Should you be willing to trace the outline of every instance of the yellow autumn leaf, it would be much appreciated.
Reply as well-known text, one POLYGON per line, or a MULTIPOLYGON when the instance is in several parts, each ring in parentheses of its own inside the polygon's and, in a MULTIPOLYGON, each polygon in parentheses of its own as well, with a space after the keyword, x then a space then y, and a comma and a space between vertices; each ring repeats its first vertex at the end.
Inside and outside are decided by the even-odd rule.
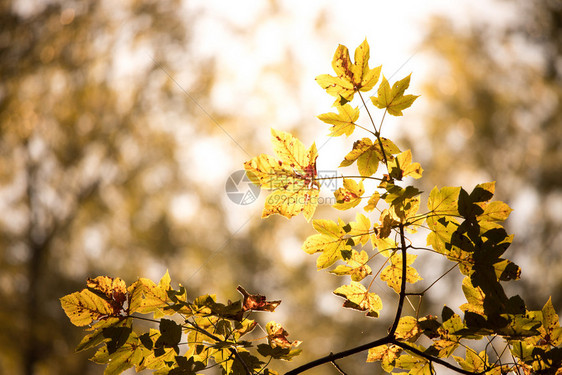
POLYGON ((342 251, 352 250, 350 246, 354 244, 353 240, 348 237, 347 233, 343 228, 343 222, 338 223, 328 220, 314 220, 313 224, 315 228, 319 233, 308 237, 301 248, 310 255, 321 251, 321 253, 317 260, 317 268, 322 269, 327 268, 334 264, 337 260, 343 259, 342 251))
POLYGON ((343 106, 337 106, 338 113, 331 112, 322 114, 318 116, 318 119, 328 124, 332 125, 329 135, 333 137, 343 135, 350 136, 355 129, 355 122, 359 117, 360 112, 358 107, 354 108, 350 104, 346 104, 343 106))
POLYGON ((404 95, 405 90, 409 87, 410 79, 410 75, 401 80, 396 82, 391 89, 389 83, 384 76, 377 92, 378 96, 371 97, 371 101, 376 107, 387 110, 389 114, 396 116, 402 116, 402 110, 410 107, 418 96, 412 95, 404 95))
POLYGON ((167 271, 160 281, 158 285, 151 280, 146 278, 140 278, 128 288, 131 295, 130 308, 129 306, 130 313, 137 312, 143 314, 154 313, 154 318, 156 319, 166 315, 173 315, 176 311, 167 309, 172 303, 168 296, 167 292, 171 289, 170 282, 170 277, 167 271))
POLYGON ((362 280, 369 275, 373 273, 370 267, 367 263, 369 260, 369 256, 364 250, 360 253, 355 250, 351 250, 351 255, 348 259, 344 259, 347 265, 340 265, 333 269, 330 273, 340 276, 346 275, 350 275, 352 280, 357 282, 362 280))
MULTIPOLYGON (((396 293, 400 293, 403 267, 402 263, 402 253, 397 251, 390 258, 390 264, 381 273, 380 279, 386 282, 396 293)), ((406 282, 413 284, 422 279, 416 270, 411 266, 417 257, 417 255, 407 254, 406 257, 406 282)))
POLYGON ((344 307, 362 311, 367 311, 367 316, 374 317, 379 317, 379 312, 383 307, 382 301, 380 297, 374 293, 370 292, 360 283, 352 280, 350 285, 344 285, 334 290, 334 294, 346 299, 343 305, 344 307))
POLYGON ((317 151, 314 143, 307 151, 301 141, 288 133, 272 129, 272 143, 277 158, 262 154, 244 163, 244 167, 250 180, 264 189, 273 190, 266 199, 262 217, 267 217, 274 214, 279 214, 287 218, 295 216, 302 212, 307 221, 311 219, 318 204, 319 190, 316 167, 317 151))
POLYGON ((358 184, 354 179, 349 179, 343 178, 343 187, 339 188, 334 192, 334 196, 336 200, 336 202, 333 207, 340 210, 346 210, 354 207, 358 205, 361 201, 362 196, 365 191, 363 181, 360 181, 358 184))
POLYGON ((420 164, 416 162, 412 164, 412 155, 410 150, 407 150, 397 155, 394 159, 389 161, 388 165, 391 177, 400 180, 405 177, 409 176, 419 180, 422 176, 423 169, 420 164))
POLYGON ((352 63, 347 47, 342 45, 337 48, 332 61, 332 66, 336 75, 335 77, 327 74, 320 75, 316 79, 317 83, 329 94, 336 97, 336 104, 343 105, 352 100, 355 92, 360 91, 368 91, 372 89, 377 82, 380 76, 381 66, 371 69, 368 67, 368 61, 370 57, 370 49, 366 39, 355 51, 355 62, 352 63))
POLYGON ((85 326, 91 324, 92 322, 111 317, 113 309, 109 302, 105 300, 101 297, 86 289, 85 289, 80 292, 76 292, 65 296, 60 299, 61 305, 66 314, 74 325, 79 326, 85 326))

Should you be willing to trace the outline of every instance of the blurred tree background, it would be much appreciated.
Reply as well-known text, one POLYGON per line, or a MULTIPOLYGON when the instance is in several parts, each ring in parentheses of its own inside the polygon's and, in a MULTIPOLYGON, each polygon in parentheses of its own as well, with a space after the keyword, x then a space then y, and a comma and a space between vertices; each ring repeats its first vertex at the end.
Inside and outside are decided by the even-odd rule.
POLYGON ((516 239, 510 249, 514 260, 523 267, 523 281, 515 284, 531 308, 537 308, 552 294, 554 306, 562 306, 562 190, 562 1, 558 0, 499 1, 512 7, 514 14, 508 17, 493 16, 493 21, 477 20, 456 23, 444 17, 434 17, 429 25, 421 50, 431 55, 431 69, 422 92, 428 102, 422 128, 410 142, 415 154, 424 155, 426 192, 436 185, 458 185, 469 186, 480 181, 497 181, 497 198, 509 203, 515 209, 509 222, 509 229, 516 239))
MULTIPOLYGON (((313 233, 300 217, 289 222, 281 218, 259 220, 263 197, 251 206, 239 206, 228 200, 223 187, 227 177, 253 155, 270 152, 269 127, 292 131, 307 144, 326 145, 326 127, 313 117, 329 110, 329 102, 312 78, 327 71, 336 44, 357 45, 366 35, 377 52, 377 22, 342 27, 341 15, 346 5, 317 5, 313 12, 287 1, 245 2, 232 21, 195 1, 166 0, 94 1, 19 1, 0 3, 0 287, 0 374, 102 374, 103 368, 86 361, 93 353, 73 353, 83 333, 69 325, 57 298, 84 287, 85 278, 105 275, 124 278, 129 284, 141 275, 157 280, 168 268, 173 280, 185 285, 191 298, 204 293, 217 293, 220 300, 237 299, 236 285, 283 301, 274 319, 283 323, 295 339, 302 339, 304 352, 294 365, 379 337, 386 324, 373 320, 366 329, 362 314, 341 310, 339 300, 331 294, 338 280, 315 271, 314 260, 299 249, 305 237, 313 233), (220 48, 210 46, 201 40, 202 33, 219 39, 220 48), (353 28, 360 36, 351 43, 346 32, 353 28), (220 40, 225 34, 238 41, 220 40)), ((460 29, 447 18, 438 18, 429 26, 423 51, 432 51, 435 75, 421 93, 428 104, 421 132, 412 145, 415 155, 425 155, 426 180, 443 186, 497 178, 500 198, 526 214, 513 222, 521 265, 536 264, 535 275, 548 275, 548 283, 526 277, 525 295, 542 301, 562 283, 558 249, 561 205, 560 47, 560 1, 509 1, 518 7, 517 24, 493 25, 476 24, 460 29)), ((363 358, 343 362, 346 369, 357 375, 363 358)), ((335 369, 321 368, 310 373, 337 373, 335 369)), ((338 153, 333 161, 320 160, 323 165, 338 165, 338 153)), ((394 295, 386 294, 391 307, 394 295)))
MULTIPOLYGON (((275 229, 288 224, 278 220, 260 221, 259 204, 251 210, 228 201, 224 185, 230 173, 239 169, 250 156, 244 149, 260 150, 269 143, 269 125, 259 125, 263 132, 256 132, 256 118, 275 109, 274 101, 254 103, 242 93, 215 85, 217 65, 211 53, 201 54, 206 47, 194 38, 194 28, 205 28, 205 22, 247 39, 249 32, 186 1, 62 1, 8 1, 0 4, 0 208, 0 374, 100 374, 104 368, 86 361, 93 353, 73 353, 83 333, 70 326, 57 301, 61 296, 83 288, 86 278, 101 275, 120 277, 130 283, 140 276, 158 280, 168 268, 174 280, 185 284, 192 298, 205 293, 217 293, 222 300, 239 298, 236 285, 276 298, 292 295, 293 303, 284 303, 286 311, 307 315, 291 328, 317 333, 332 323, 337 329, 334 317, 310 314, 316 304, 314 285, 326 293, 314 270, 285 254, 287 263, 276 259, 282 246, 292 245, 299 259, 301 230, 290 229, 295 238, 275 229), (228 100, 243 112, 235 116, 223 106, 228 100)), ((280 45, 281 61, 265 61, 260 69, 247 72, 261 92, 269 93, 275 87, 287 90, 301 61, 292 59, 290 51, 280 45), (258 79, 270 81, 265 86, 258 79)), ((278 21, 287 16, 275 2, 267 3, 255 16, 259 27, 261 17, 278 21)), ((297 126, 308 113, 293 112, 289 126, 297 126)), ((304 99, 292 88, 291 104, 304 99)), ((332 336, 320 335, 321 339, 333 341, 337 331, 332 336)), ((320 345, 308 358, 322 354, 320 345)), ((234 51, 242 61, 246 56, 234 51)))

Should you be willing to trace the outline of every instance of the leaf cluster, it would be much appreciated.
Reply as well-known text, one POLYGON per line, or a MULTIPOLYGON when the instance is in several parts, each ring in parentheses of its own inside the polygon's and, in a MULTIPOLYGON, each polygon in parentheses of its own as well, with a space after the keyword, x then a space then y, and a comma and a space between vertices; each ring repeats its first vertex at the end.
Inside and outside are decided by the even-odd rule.
MULTIPOLYGON (((390 85, 384 76, 377 86, 382 68, 369 68, 369 46, 366 40, 355 51, 353 63, 345 46, 338 46, 332 62, 336 76, 324 75, 317 77, 318 84, 335 98, 336 111, 320 115, 319 120, 331 125, 330 136, 351 136, 359 129, 367 134, 357 139, 340 164, 342 169, 356 166, 358 174, 335 176, 343 184, 334 193, 336 210, 359 209, 353 221, 313 219, 323 181, 316 171, 317 148, 314 144, 307 149, 302 142, 289 133, 272 130, 273 156, 262 154, 246 162, 244 166, 250 181, 271 192, 266 201, 262 217, 278 214, 290 219, 301 212, 316 232, 304 241, 302 248, 307 254, 317 254, 316 268, 347 279, 332 292, 343 299, 343 307, 359 311, 371 318, 379 317, 384 305, 373 283, 378 277, 397 295, 393 321, 387 334, 372 342, 307 363, 288 372, 293 375, 328 362, 336 365, 335 360, 367 351, 367 362, 378 362, 385 372, 401 371, 414 375, 433 375, 437 364, 461 374, 558 374, 562 373, 562 328, 550 299, 540 311, 528 310, 521 296, 508 296, 502 283, 519 279, 521 268, 504 256, 514 238, 501 226, 512 210, 505 202, 493 201, 495 182, 480 183, 469 192, 461 187, 434 187, 422 205, 423 193, 413 183, 422 177, 423 167, 413 160, 411 150, 402 151, 392 140, 380 136, 386 114, 401 117, 419 96, 405 94, 410 82, 410 75, 390 85), (460 287, 467 301, 455 309, 444 306, 440 314, 419 316, 424 297, 444 275, 422 287, 423 279, 414 264, 421 251, 447 259, 464 277, 460 287), (377 90, 370 98, 372 106, 383 111, 378 126, 362 94, 377 90), (419 304, 413 317, 403 313, 407 297, 419 297, 419 304), (425 246, 414 246, 410 233, 425 234, 425 246), (367 116, 367 125, 358 123, 363 106, 367 116), (366 178, 379 182, 374 188, 365 188, 366 178), (352 107, 353 97, 359 97, 362 107, 352 107)), ((222 305, 209 295, 187 301, 185 289, 173 290, 167 275, 157 284, 142 278, 127 288, 121 280, 102 277, 88 281, 88 289, 63 297, 61 302, 72 323, 93 330, 79 345, 80 350, 102 345, 92 360, 108 364, 106 372, 117 373, 129 367, 154 369, 159 373, 193 373, 209 367, 209 360, 221 366, 223 373, 252 374, 272 372, 263 358, 289 360, 298 354, 298 341, 289 341, 283 327, 272 321, 265 326, 267 342, 257 345, 257 354, 251 351, 253 344, 245 338, 257 324, 248 318, 251 311, 273 311, 280 301, 268 301, 262 296, 249 294, 241 287, 242 301, 222 305), (160 327, 138 335, 131 327, 137 314, 153 314, 160 327), (180 355, 179 347, 182 336, 188 337, 186 353, 180 355), (178 315, 181 321, 162 318, 169 315, 178 315)))
POLYGON ((275 374, 265 366, 273 359, 290 360, 301 351, 297 348, 301 341, 288 341, 288 334, 280 324, 272 321, 265 326, 267 334, 259 340, 266 341, 254 348, 248 337, 259 323, 249 318, 253 312, 273 312, 281 301, 268 301, 265 296, 249 293, 239 285, 238 290, 243 295, 243 299, 225 304, 217 302, 215 295, 204 295, 188 301, 185 288, 173 289, 167 272, 157 284, 148 279, 141 278, 127 287, 122 279, 103 276, 88 280, 86 289, 61 298, 61 304, 66 314, 74 325, 84 327, 89 332, 78 345, 77 351, 98 348, 91 360, 97 363, 107 365, 104 374, 118 374, 132 367, 138 372, 146 369, 153 370, 157 374, 195 374, 210 367, 219 366, 223 374, 248 374, 252 373, 275 374), (152 327, 144 330, 134 322, 151 321, 152 327))

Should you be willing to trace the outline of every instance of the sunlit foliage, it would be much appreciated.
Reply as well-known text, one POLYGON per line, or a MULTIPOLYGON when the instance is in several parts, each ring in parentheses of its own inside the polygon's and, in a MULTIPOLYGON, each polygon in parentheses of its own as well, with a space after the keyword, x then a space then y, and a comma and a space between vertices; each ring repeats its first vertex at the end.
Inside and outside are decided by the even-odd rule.
MULTIPOLYGON (((410 75, 391 85, 384 77, 377 88, 381 68, 369 69, 369 46, 365 40, 356 50, 353 63, 345 46, 338 46, 332 63, 336 76, 322 75, 316 81, 335 99, 336 113, 321 115, 321 120, 332 125, 331 136, 351 136, 360 129, 368 135, 357 140, 340 167, 357 166, 359 177, 348 175, 332 177, 344 180, 343 187, 334 192, 337 210, 357 209, 356 221, 316 219, 311 222, 317 233, 307 238, 302 246, 305 252, 318 255, 316 267, 347 279, 332 293, 344 299, 343 307, 359 311, 369 318, 378 318, 385 308, 393 311, 394 318, 387 332, 371 342, 323 357, 292 369, 288 374, 297 374, 319 365, 331 363, 344 373, 335 361, 364 351, 367 362, 378 362, 383 370, 429 375, 443 367, 461 374, 559 374, 562 370, 562 329, 550 298, 541 310, 528 310, 522 296, 508 294, 503 287, 504 282, 520 279, 520 267, 503 256, 514 238, 501 226, 512 210, 506 203, 494 200, 495 182, 484 182, 469 190, 462 187, 434 187, 426 197, 413 183, 424 175, 421 165, 413 160, 410 150, 403 151, 391 141, 381 136, 385 115, 401 116, 418 97, 407 93, 410 75), (416 269, 416 257, 423 252, 431 252, 450 261, 463 277, 461 288, 466 301, 456 308, 444 306, 439 313, 424 316, 403 314, 407 297, 417 297, 422 305, 425 296, 444 275, 420 287, 425 280, 416 269), (374 286, 377 279, 383 280, 398 299, 393 307, 384 306, 374 286), (349 104, 354 98, 359 99, 372 129, 356 123, 360 117, 349 104), (363 95, 376 89, 376 94, 370 97, 372 104, 383 112, 378 127, 363 95), (413 233, 424 233, 426 240, 418 245, 413 233), (377 181, 372 191, 363 185, 366 180, 377 181)), ((122 280, 101 276, 87 281, 87 288, 60 298, 62 307, 74 325, 84 327, 89 332, 78 346, 80 350, 98 347, 92 361, 107 365, 105 374, 117 374, 131 367, 169 374, 192 374, 217 365, 224 374, 274 374, 275 360, 290 360, 299 353, 300 340, 289 341, 287 330, 272 320, 262 328, 265 335, 256 334, 253 311, 272 312, 280 303, 238 288, 243 298, 236 302, 219 303, 212 294, 189 299, 183 285, 174 290, 167 272, 158 284, 142 277, 128 287, 122 280), (141 331, 135 323, 148 320, 156 327, 141 331)), ((266 201, 263 217, 278 214, 290 219, 301 212, 310 221, 315 211, 320 185, 315 165, 318 152, 314 144, 308 149, 291 134, 272 130, 274 156, 261 155, 245 163, 246 171, 253 182, 273 191, 266 201)))

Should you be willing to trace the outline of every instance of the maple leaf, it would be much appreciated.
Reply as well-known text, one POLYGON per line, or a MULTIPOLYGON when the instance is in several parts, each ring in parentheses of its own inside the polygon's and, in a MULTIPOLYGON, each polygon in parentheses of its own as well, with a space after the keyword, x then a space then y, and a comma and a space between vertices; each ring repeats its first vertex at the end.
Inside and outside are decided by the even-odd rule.
POLYGON ((550 296, 548 300, 540 312, 540 316, 542 321, 542 326, 538 329, 541 337, 540 344, 545 345, 559 346, 562 342, 562 329, 559 321, 559 317, 554 308, 550 296))
POLYGON ((379 311, 383 309, 382 301, 379 296, 374 293, 370 292, 360 283, 355 281, 351 281, 351 284, 342 286, 336 289, 333 293, 346 299, 343 305, 344 307, 362 311, 367 311, 367 316, 374 317, 379 317, 379 311))
POLYGON ((369 199, 366 206, 364 208, 365 211, 369 212, 373 211, 376 207, 381 197, 379 192, 375 192, 369 199))
POLYGON ((131 314, 134 312, 145 314, 153 312, 155 319, 159 318, 165 315, 172 315, 176 312, 169 308, 172 302, 169 298, 168 293, 171 289, 170 284, 171 280, 167 271, 157 286, 152 280, 144 278, 140 278, 128 288, 131 295, 130 307, 129 308, 131 314))
POLYGON ((287 339, 288 333, 280 324, 273 321, 271 321, 266 324, 266 329, 268 341, 270 346, 274 348, 279 347, 284 349, 293 348, 298 346, 303 342, 296 340, 291 342, 287 339))
POLYGON ((356 206, 361 202, 361 198, 365 191, 363 181, 360 181, 358 184, 354 179, 349 179, 343 178, 343 187, 337 189, 334 193, 334 195, 337 203, 332 206, 335 208, 341 210, 346 210, 352 208, 356 206))
POLYGON ((340 265, 333 269, 330 273, 341 276, 346 275, 350 275, 352 280, 357 282, 362 280, 369 275, 372 274, 372 270, 366 263, 370 260, 368 255, 364 250, 360 253, 355 250, 351 250, 351 255, 348 259, 344 259, 347 265, 340 265))
POLYGON ((354 132, 355 128, 355 122, 359 117, 359 107, 353 108, 350 104, 346 104, 343 106, 337 106, 337 114, 332 112, 319 115, 318 118, 324 122, 332 125, 329 135, 333 137, 343 135, 350 136, 354 132))
POLYGON ((391 89, 389 83, 384 76, 377 92, 378 96, 371 97, 372 103, 378 108, 387 110, 389 114, 396 116, 403 116, 402 110, 410 107, 418 96, 412 95, 404 95, 405 90, 409 87, 410 79, 411 74, 401 80, 396 82, 395 82, 391 89))
POLYGON ((472 283, 469 277, 464 277, 462 284, 462 289, 468 302, 460 306, 460 309, 466 312, 473 312, 473 313, 485 316, 484 301, 486 296, 480 287, 475 287, 472 283))
POLYGON ((356 48, 354 58, 356 62, 352 63, 346 46, 340 45, 337 48, 332 61, 332 66, 336 74, 335 77, 327 74, 319 75, 316 79, 317 83, 329 94, 337 98, 335 103, 342 105, 352 100, 355 92, 360 91, 368 91, 372 89, 377 82, 380 76, 381 66, 371 69, 369 68, 368 63, 370 56, 370 49, 366 39, 362 44, 356 48))
POLYGON ((339 223, 328 220, 313 220, 313 226, 318 233, 308 237, 303 244, 302 249, 309 254, 313 254, 317 252, 323 253, 317 258, 317 268, 320 269, 328 268, 338 260, 343 258, 342 252, 351 250, 351 246, 354 245, 354 241, 348 236, 348 232, 344 228, 345 224, 340 218, 339 223))
POLYGON ((89 290, 108 301, 112 307, 113 311, 112 315, 126 315, 127 313, 124 305, 128 298, 127 288, 125 282, 119 278, 113 278, 105 276, 100 276, 93 279, 92 278, 88 278, 86 283, 89 290))
POLYGON ((264 218, 274 214, 279 214, 285 217, 290 218, 302 212, 307 221, 311 219, 318 204, 319 190, 316 167, 317 151, 314 143, 307 151, 301 141, 288 133, 272 129, 272 143, 277 158, 263 154, 244 163, 244 167, 250 180, 264 189, 273 190, 267 197, 262 216, 264 218))
POLYGON ((251 294, 246 291, 242 286, 238 286, 237 289, 244 297, 242 309, 245 311, 251 310, 254 311, 266 311, 273 312, 275 309, 281 302, 280 300, 276 301, 267 301, 265 296, 257 294, 251 294))
MULTIPOLYGON (((80 292, 75 292, 65 296, 60 299, 61 305, 66 314, 74 325, 79 326, 85 326, 90 324, 95 321, 109 318, 113 314, 114 310, 109 302, 89 290, 85 289, 80 292)), ((119 320, 113 320, 114 323, 119 320)))
POLYGON ((347 154, 342 162, 341 161, 340 167, 344 167, 352 165, 357 160, 358 169, 362 177, 368 177, 372 175, 377 171, 379 163, 385 160, 392 160, 394 154, 400 153, 399 149, 391 140, 384 138, 380 138, 383 146, 382 149, 379 142, 374 142, 368 138, 362 138, 362 139, 354 142, 352 150, 347 154))
POLYGON ((390 173, 390 176, 398 180, 401 180, 405 177, 409 176, 418 179, 422 177, 423 169, 420 164, 416 162, 412 164, 412 155, 410 150, 407 150, 402 153, 398 154, 395 158, 389 161, 388 165, 390 173))
POLYGON ((466 359, 456 356, 452 356, 461 366, 464 370, 476 373, 482 373, 491 367, 488 362, 488 357, 485 351, 480 352, 479 354, 472 349, 467 347, 466 354, 466 359))
POLYGON ((399 355, 402 351, 402 348, 393 344, 389 346, 385 344, 374 348, 369 349, 368 353, 367 362, 380 362, 383 370, 388 373, 391 373, 394 368, 395 361, 398 359, 399 355))
POLYGON ((400 318, 398 323, 395 335, 397 339, 402 340, 415 341, 422 334, 422 330, 420 328, 418 324, 418 320, 414 317, 410 316, 404 316, 400 318))
MULTIPOLYGON (((402 274, 402 252, 395 252, 390 258, 390 265, 385 268, 381 273, 380 280, 387 282, 388 286, 395 290, 396 293, 400 293, 402 274)), ((413 284, 422 279, 414 268, 409 266, 414 262, 418 255, 406 254, 406 261, 407 266, 406 273, 406 282, 413 284)))
POLYGON ((103 364, 108 364, 103 374, 111 375, 112 374, 119 374, 131 367, 135 366, 138 372, 141 367, 141 363, 150 352, 140 344, 139 346, 139 337, 132 331, 126 342, 121 346, 111 353, 106 346, 99 349, 91 360, 96 363, 103 364))

